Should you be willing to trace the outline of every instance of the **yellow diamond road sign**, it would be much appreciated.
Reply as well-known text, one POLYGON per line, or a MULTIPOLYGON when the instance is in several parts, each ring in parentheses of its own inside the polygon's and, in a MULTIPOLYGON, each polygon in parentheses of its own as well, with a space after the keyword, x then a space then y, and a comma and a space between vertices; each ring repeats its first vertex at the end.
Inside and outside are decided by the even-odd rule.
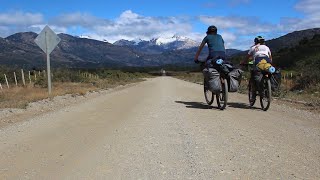
POLYGON ((50 54, 54 49, 60 41, 61 39, 48 27, 50 26, 45 26, 45 27, 37 37, 36 36, 35 42, 46 54, 50 54))

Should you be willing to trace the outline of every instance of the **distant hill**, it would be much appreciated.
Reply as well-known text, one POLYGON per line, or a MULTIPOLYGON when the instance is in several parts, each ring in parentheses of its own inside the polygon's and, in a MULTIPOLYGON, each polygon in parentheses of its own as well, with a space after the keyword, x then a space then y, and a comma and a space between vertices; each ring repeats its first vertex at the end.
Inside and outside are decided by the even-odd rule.
MULTIPOLYGON (((59 34, 61 41, 54 51, 51 54, 51 62, 54 67, 58 67, 62 66, 69 67, 85 67, 89 68, 104 67, 131 66, 140 66, 151 65, 146 63, 143 59, 139 58, 139 54, 136 53, 129 48, 116 46, 106 42, 76 37, 65 34, 59 34)), ((33 66, 40 67, 45 67, 45 54, 34 42, 34 40, 37 36, 37 34, 32 32, 27 32, 25 33, 18 33, 5 38, 0 39, 0 64, 12 66, 18 66, 29 67, 33 66)))
POLYGON ((273 57, 275 65, 285 68, 295 68, 299 70, 306 68, 307 66, 309 67, 311 71, 315 71, 320 72, 320 50, 319 52, 320 46, 320 34, 315 34, 312 38, 308 39, 307 37, 301 40, 297 45, 293 47, 280 49, 277 53, 274 53, 273 57), (308 66, 312 64, 314 64, 312 66, 308 66))
POLYGON ((315 29, 310 29, 298 31, 295 31, 291 33, 285 35, 278 38, 266 41, 266 45, 269 46, 272 52, 276 52, 284 48, 290 48, 295 46, 298 45, 301 40, 305 38, 310 39, 314 37, 314 35, 319 34, 320 34, 320 28, 313 28, 315 29))
MULTIPOLYGON (((298 46, 301 42, 302 41, 310 40, 311 39, 315 36, 320 34, 320 28, 313 28, 315 29, 310 29, 292 32, 280 37, 270 40, 266 41, 266 45, 271 49, 273 56, 275 60, 274 62, 277 62, 277 57, 278 59, 281 55, 283 59, 284 57, 283 51, 284 52, 289 49, 298 46)), ((244 60, 247 55, 248 51, 248 50, 244 51, 241 51, 236 53, 232 55, 232 60, 234 63, 238 63, 243 60, 244 60)), ((278 64, 284 67, 288 67, 286 66, 288 65, 284 66, 284 62, 283 64, 278 64)), ((304 54, 304 51, 299 53, 304 54)), ((283 61, 285 60, 280 60, 283 61)))
MULTIPOLYGON (((159 41, 155 39, 154 42, 144 41, 139 42, 139 47, 138 48, 127 46, 133 43, 132 42, 124 40, 117 42, 123 45, 116 45, 103 41, 99 41, 91 39, 77 37, 66 34, 59 34, 61 41, 50 56, 52 66, 55 67, 89 68, 109 67, 138 66, 162 66, 168 64, 175 64, 184 65, 192 64, 197 47, 177 49, 176 44, 180 41, 171 41, 170 43, 163 44, 159 41), (163 49, 165 45, 167 49, 163 49)), ((32 32, 27 32, 23 33, 19 33, 0 39, 0 64, 5 65, 23 67, 34 67, 43 68, 46 66, 45 55, 43 51, 35 44, 34 40, 37 36, 37 34, 32 32)), ((226 52, 234 55, 238 50, 231 49, 226 52)), ((204 49, 202 54, 207 54, 207 48, 204 49)))

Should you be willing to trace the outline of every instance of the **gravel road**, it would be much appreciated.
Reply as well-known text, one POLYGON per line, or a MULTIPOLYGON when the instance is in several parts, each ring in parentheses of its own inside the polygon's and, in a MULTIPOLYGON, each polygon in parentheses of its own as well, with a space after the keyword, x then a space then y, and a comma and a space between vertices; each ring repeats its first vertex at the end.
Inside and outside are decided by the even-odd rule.
POLYGON ((258 108, 249 109, 246 95, 235 93, 230 94, 230 102, 226 110, 222 111, 217 109, 215 103, 212 108, 204 104, 204 100, 202 86, 169 77, 160 77, 141 82, 134 86, 104 94, 87 100, 81 103, 72 105, 18 122, 0 129, 0 179, 152 179, 301 179, 320 179, 320 119, 318 115, 273 103, 267 112, 262 111, 258 108))

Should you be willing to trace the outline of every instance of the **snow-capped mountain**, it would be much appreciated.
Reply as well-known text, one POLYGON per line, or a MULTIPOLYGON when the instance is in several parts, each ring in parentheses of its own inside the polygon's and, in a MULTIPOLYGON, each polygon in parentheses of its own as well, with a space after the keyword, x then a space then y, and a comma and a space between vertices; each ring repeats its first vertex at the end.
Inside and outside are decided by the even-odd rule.
POLYGON ((160 37, 154 40, 157 45, 163 46, 168 49, 187 49, 198 46, 199 44, 197 42, 186 37, 175 35, 171 37, 160 37))
POLYGON ((162 37, 154 38, 148 41, 139 39, 140 40, 131 41, 122 39, 117 41, 113 43, 114 45, 131 47, 132 48, 139 51, 143 52, 147 54, 158 54, 166 51, 175 50, 187 49, 191 48, 196 47, 200 44, 186 37, 184 37, 175 35, 171 37, 162 37))
POLYGON ((81 38, 92 39, 92 37, 88 35, 80 35, 79 38, 81 38))
POLYGON ((135 41, 131 41, 123 39, 122 39, 120 40, 119 40, 113 43, 114 45, 121 46, 132 46, 136 44, 136 42, 135 41))
POLYGON ((92 37, 88 35, 79 35, 81 36, 77 36, 75 37, 86 39, 96 40, 105 42, 109 42, 105 39, 99 39, 92 37))

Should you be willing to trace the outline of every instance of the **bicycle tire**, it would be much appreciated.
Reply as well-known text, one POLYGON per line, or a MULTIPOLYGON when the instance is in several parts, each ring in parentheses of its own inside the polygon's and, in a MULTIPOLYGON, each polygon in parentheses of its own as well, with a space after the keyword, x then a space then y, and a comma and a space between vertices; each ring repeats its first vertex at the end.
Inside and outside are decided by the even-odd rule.
POLYGON ((223 79, 222 89, 220 93, 216 94, 217 103, 218 107, 220 110, 224 110, 226 107, 228 100, 228 86, 227 79, 223 79))
POLYGON ((203 85, 204 89, 204 93, 205 99, 208 105, 211 105, 213 103, 214 99, 214 93, 210 91, 207 87, 205 80, 204 79, 204 84, 203 85), (211 98, 210 96, 211 93, 211 98))
POLYGON ((256 101, 256 91, 253 91, 254 87, 254 83, 253 80, 250 79, 249 81, 248 88, 248 93, 249 103, 250 107, 253 107, 256 101))
POLYGON ((263 111, 267 111, 269 109, 271 102, 271 83, 269 78, 265 78, 263 79, 262 92, 260 94, 260 102, 261 108, 263 111), (266 100, 266 104, 265 102, 266 100))

